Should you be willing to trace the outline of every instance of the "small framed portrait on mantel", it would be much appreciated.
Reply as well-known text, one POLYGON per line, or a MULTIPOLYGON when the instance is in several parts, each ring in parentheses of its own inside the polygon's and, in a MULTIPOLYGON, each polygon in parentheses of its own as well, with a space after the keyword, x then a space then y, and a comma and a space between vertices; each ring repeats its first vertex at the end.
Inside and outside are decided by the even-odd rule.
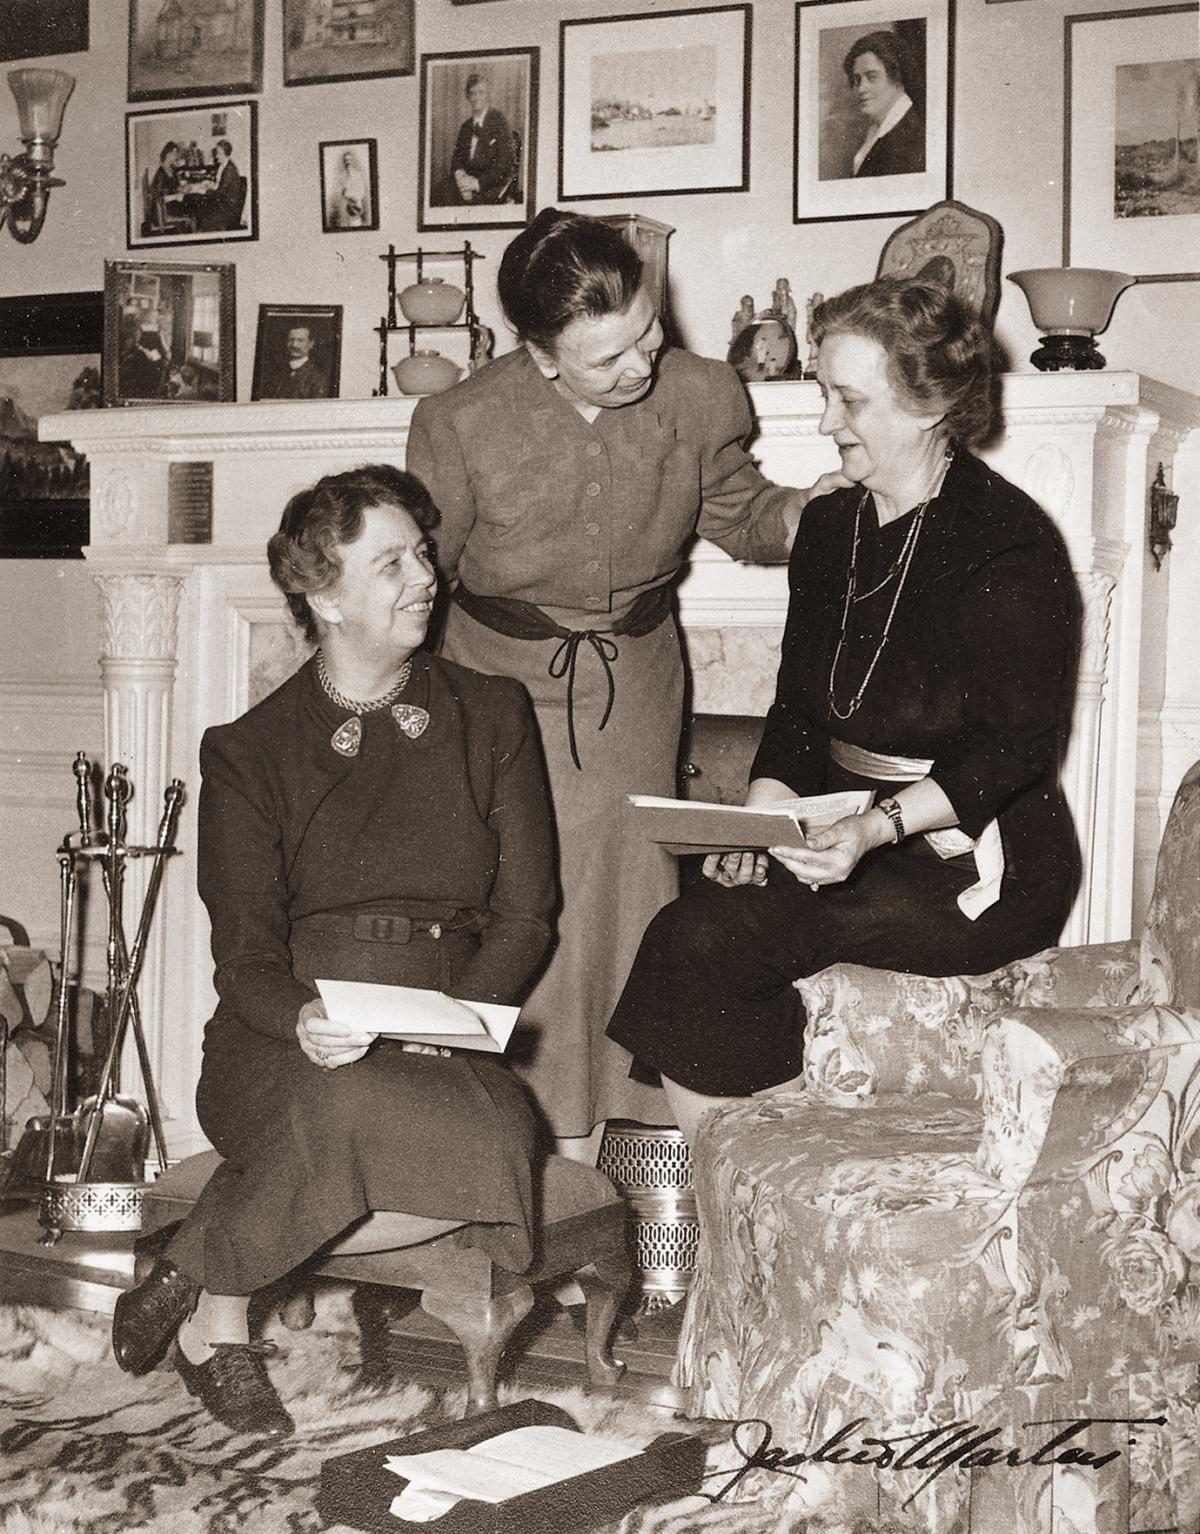
POLYGON ((251 399, 283 399, 292 400, 337 398, 339 385, 342 317, 341 305, 305 305, 261 304, 259 310, 251 399))
POLYGON ((224 243, 257 239, 257 105, 252 100, 200 106, 181 106, 126 114, 126 201, 127 243, 131 247, 224 243))
POLYGON ((231 264, 185 263, 117 260, 105 262, 103 389, 105 405, 175 404, 232 401, 236 396, 235 267, 231 264))
POLYGON ((794 223, 913 215, 951 194, 954 0, 798 0, 796 5, 794 223))
POLYGON ((516 48, 421 56, 419 230, 483 227, 520 228, 532 218, 535 206, 536 134, 538 111, 538 49, 516 48))
POLYGON ((378 230, 379 223, 376 139, 324 141, 319 145, 322 228, 325 233, 337 233, 357 230, 378 230))

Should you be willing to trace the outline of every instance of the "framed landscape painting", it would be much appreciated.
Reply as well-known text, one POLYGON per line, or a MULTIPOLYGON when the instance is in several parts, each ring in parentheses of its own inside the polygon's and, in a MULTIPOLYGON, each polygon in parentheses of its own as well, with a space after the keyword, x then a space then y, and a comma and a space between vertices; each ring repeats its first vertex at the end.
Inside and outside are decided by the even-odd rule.
POLYGON ((285 87, 388 76, 413 75, 415 68, 415 0, 349 0, 345 3, 332 3, 328 0, 283 0, 283 75, 285 87))
POLYGON ((128 71, 128 100, 137 101, 189 96, 235 95, 261 92, 264 8, 265 0, 226 0, 220 4, 181 4, 179 0, 129 0, 128 71))
POLYGON ((0 558, 78 558, 89 539, 89 478, 87 460, 66 442, 39 442, 38 421, 44 415, 98 407, 102 404, 101 363, 103 332, 103 295, 98 291, 0 298, 0 558))
POLYGON ((795 69, 794 223, 914 215, 951 194, 954 0, 799 0, 796 6, 795 69))
POLYGON ((747 190, 749 183, 751 25, 749 4, 613 16, 598 20, 561 21, 559 113, 559 197, 566 200, 747 190))
POLYGON ((1065 84, 1063 264, 1119 270, 1145 281, 1200 280, 1200 37, 1200 5, 1192 3, 1065 17, 1065 84))

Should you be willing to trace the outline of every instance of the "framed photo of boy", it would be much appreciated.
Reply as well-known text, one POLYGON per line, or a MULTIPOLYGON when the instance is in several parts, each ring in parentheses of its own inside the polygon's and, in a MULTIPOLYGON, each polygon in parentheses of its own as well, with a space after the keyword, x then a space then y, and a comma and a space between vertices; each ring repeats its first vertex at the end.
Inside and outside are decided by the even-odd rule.
POLYGON ((130 248, 221 243, 257 239, 257 106, 253 100, 200 106, 183 106, 126 114, 126 204, 127 242, 130 248))
POLYGON ((298 305, 264 304, 259 306, 251 399, 303 399, 336 398, 339 391, 342 312, 341 305, 298 305))
POLYGON ((559 116, 559 198, 581 200, 617 196, 743 191, 749 187, 749 156, 751 17, 748 3, 683 11, 610 16, 598 21, 561 21, 559 116))
POLYGON ((224 402, 236 399, 235 267, 231 264, 191 264, 116 260, 105 262, 103 383, 105 405, 224 402))
POLYGON ((1200 280, 1200 46, 1196 40, 1200 7, 1193 1, 1140 9, 1065 16, 1065 68, 1063 265, 1116 269, 1147 281, 1200 280))
POLYGON ((412 75, 415 67, 415 0, 343 0, 340 4, 326 0, 283 0, 283 80, 286 87, 389 76, 412 75))
POLYGON ((379 229, 377 160, 375 139, 324 141, 319 146, 322 228, 325 233, 379 229))
POLYGON ((538 109, 538 49, 526 48, 425 55, 421 59, 418 229, 431 230, 471 227, 520 228, 532 218, 535 206, 536 140, 538 109))
POLYGON ((179 0, 129 0, 128 67, 128 100, 139 101, 189 96, 249 94, 261 92, 264 12, 265 0, 227 0, 221 5, 181 5, 179 0))
POLYGON ((796 0, 794 223, 913 215, 951 194, 954 0, 796 0))

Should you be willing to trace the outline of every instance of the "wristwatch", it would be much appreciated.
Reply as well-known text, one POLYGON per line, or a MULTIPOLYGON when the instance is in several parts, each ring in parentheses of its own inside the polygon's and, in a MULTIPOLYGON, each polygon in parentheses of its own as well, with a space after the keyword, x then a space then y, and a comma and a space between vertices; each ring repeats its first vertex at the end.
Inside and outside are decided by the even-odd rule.
POLYGON ((888 819, 892 827, 894 835, 894 842, 897 844, 904 840, 906 832, 901 808, 895 799, 889 797, 878 801, 876 806, 888 819))

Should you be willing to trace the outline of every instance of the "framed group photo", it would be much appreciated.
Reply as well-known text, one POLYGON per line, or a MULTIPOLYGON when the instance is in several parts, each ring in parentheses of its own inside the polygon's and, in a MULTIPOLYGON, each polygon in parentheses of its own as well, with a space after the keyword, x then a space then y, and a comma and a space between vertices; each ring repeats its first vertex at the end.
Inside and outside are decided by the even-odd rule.
POLYGON ((1145 281, 1200 280, 1200 45, 1196 36, 1200 7, 1195 1, 1140 9, 1065 17, 1064 209, 1063 264, 1119 270, 1145 281))
POLYGON ((103 393, 105 405, 224 402, 236 399, 235 267, 229 263, 157 263, 150 261, 113 260, 105 262, 103 376, 103 393))
POLYGON ((952 194, 952 161, 954 0, 796 0, 794 223, 915 214, 952 194))
POLYGON ((471 227, 521 227, 531 220, 535 208, 536 132, 538 109, 538 49, 511 49, 423 55, 421 61, 418 229, 431 230, 471 227))
POLYGON ((375 139, 324 141, 319 145, 320 187, 323 231, 327 233, 361 230, 377 230, 379 226, 377 157, 375 139))
POLYGON ((412 75, 415 69, 415 0, 349 0, 333 4, 328 0, 283 0, 283 82, 286 87, 380 77, 412 75))
POLYGON ((40 442, 37 423, 42 416, 70 410, 97 408, 102 404, 101 361, 103 334, 103 293, 87 291, 46 295, 38 294, 0 299, 0 558, 76 558, 89 541, 89 476, 87 460, 67 442, 40 442))
POLYGON ((264 12, 265 0, 227 0, 221 5, 183 6, 176 0, 129 0, 128 67, 128 100, 141 101, 188 96, 249 94, 261 92, 264 12))
POLYGON ((748 3, 692 10, 612 16, 598 21, 561 21, 559 113, 559 198, 566 200, 698 192, 744 191, 749 186, 749 132, 751 21, 748 3))
POLYGON ((253 100, 194 107, 179 107, 126 114, 126 206, 127 242, 130 247, 205 244, 257 239, 257 108, 253 100))
POLYGON ((339 392, 342 312, 341 305, 301 305, 263 304, 259 306, 251 399, 301 399, 336 398, 339 392))

